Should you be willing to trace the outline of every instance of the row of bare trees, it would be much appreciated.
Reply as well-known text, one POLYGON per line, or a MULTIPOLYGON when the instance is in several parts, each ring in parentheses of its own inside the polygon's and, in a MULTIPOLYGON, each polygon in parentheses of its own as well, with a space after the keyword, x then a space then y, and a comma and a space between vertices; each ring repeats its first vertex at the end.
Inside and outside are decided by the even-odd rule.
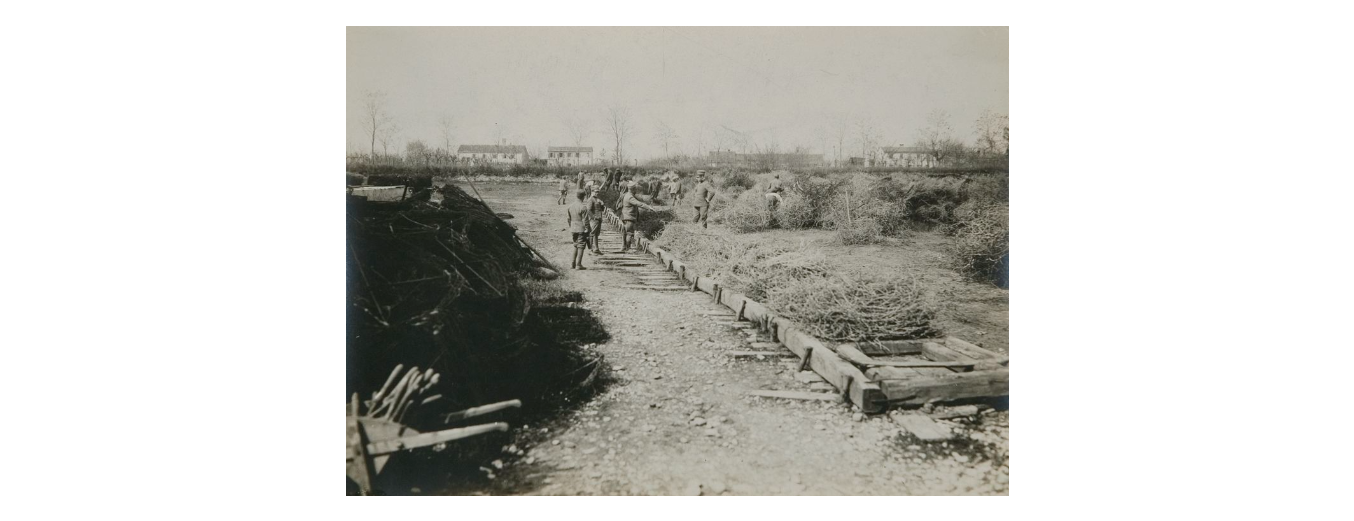
MULTIPOLYGON (((922 148, 936 165, 953 164, 975 155, 989 158, 1009 156, 1009 117, 987 109, 974 123, 974 143, 971 147, 956 135, 947 112, 937 109, 927 116, 925 126, 918 131, 912 146, 922 148)), ((818 138, 818 153, 830 156, 832 165, 844 165, 850 157, 860 157, 870 164, 876 164, 885 139, 872 120, 867 117, 853 118, 845 113, 813 128, 818 138)), ((707 125, 698 128, 691 137, 695 158, 701 158, 709 150, 774 157, 781 148, 773 133, 755 139, 757 131, 745 132, 722 125, 707 125)), ((401 129, 388 111, 386 93, 379 91, 368 91, 364 95, 361 117, 372 157, 376 157, 376 145, 381 145, 382 155, 389 155, 401 129)), ((609 134, 612 147, 609 159, 604 147, 597 158, 621 166, 628 162, 628 148, 638 133, 631 111, 624 107, 609 107, 603 114, 605 132, 609 134)), ((437 121, 442 146, 434 150, 421 140, 413 140, 406 145, 405 153, 411 157, 454 155, 451 149, 455 132, 455 119, 445 113, 437 121)), ((665 121, 656 118, 653 127, 653 143, 662 150, 663 158, 688 157, 692 149, 680 147, 682 136, 665 121)), ((587 119, 575 116, 564 119, 563 124, 574 146, 584 146, 594 129, 587 119)), ((806 153, 814 147, 801 143, 789 148, 796 153, 806 153)), ((497 128, 496 142, 504 129, 497 128)))

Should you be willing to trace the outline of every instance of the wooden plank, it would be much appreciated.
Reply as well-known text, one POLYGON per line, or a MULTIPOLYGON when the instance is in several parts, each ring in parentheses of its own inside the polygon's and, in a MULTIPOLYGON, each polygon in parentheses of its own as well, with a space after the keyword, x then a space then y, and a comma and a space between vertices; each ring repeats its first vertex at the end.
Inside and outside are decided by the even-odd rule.
POLYGON ((893 421, 918 438, 927 441, 939 441, 951 439, 955 436, 949 428, 936 422, 927 416, 919 414, 901 414, 893 417, 893 421))
POLYGON ((800 400, 812 400, 834 402, 841 402, 841 396, 834 393, 822 393, 768 390, 754 390, 748 392, 749 395, 773 398, 800 400))
POLYGON ((946 345, 952 349, 959 351, 977 359, 992 358, 1002 358, 1003 356, 998 353, 988 350, 958 338, 950 336, 945 338, 946 345))
POLYGON ((654 290, 663 291, 681 291, 685 290, 689 291, 689 288, 682 286, 654 286, 638 284, 632 285, 619 285, 614 287, 628 289, 654 290))
MULTIPOLYGON (((978 371, 937 376, 901 378, 882 378, 876 381, 888 398, 889 403, 909 405, 922 405, 930 401, 945 401, 969 398, 982 398, 1008 396, 1009 370, 995 370, 993 371, 978 371)), ((894 368, 878 368, 877 371, 894 368)))
POLYGON ((767 357, 772 357, 787 358, 793 357, 797 356, 788 351, 773 351, 751 350, 741 350, 739 351, 728 351, 724 354, 731 357, 738 358, 767 357))
POLYGON ((863 342, 857 344, 857 348, 864 353, 870 356, 911 355, 921 354, 925 340, 895 340, 891 341, 885 341, 863 342))
POLYGON ((783 350, 785 349, 783 345, 779 343, 773 342, 754 342, 750 344, 750 347, 754 349, 771 350, 783 350))
POLYGON ((854 344, 847 344, 837 345, 837 353, 850 362, 867 367, 925 368, 936 368, 949 369, 957 371, 967 371, 977 369, 996 369, 1000 367, 998 361, 979 360, 948 360, 944 359, 927 361, 902 361, 880 360, 872 358, 859 351, 854 344))
POLYGON ((444 423, 448 423, 491 413, 510 408, 520 408, 522 404, 520 400, 515 399, 474 407, 461 411, 443 414, 444 423))
POLYGON ((873 360, 857 349, 854 344, 847 343, 837 345, 836 352, 848 361, 860 365, 868 366, 875 365, 873 360))
MULTIPOLYGON (((972 362, 977 360, 946 347, 938 341, 928 341, 923 343, 923 351, 922 356, 935 361, 972 362)), ((965 372, 976 369, 976 365, 975 368, 949 368, 948 370, 954 372, 965 372)), ((987 366, 982 367, 986 369, 990 369, 993 367, 987 366)))
POLYGON ((509 427, 507 423, 498 422, 489 424, 424 433, 397 439, 376 441, 367 445, 368 452, 374 455, 387 454, 406 449, 411 449, 464 438, 494 431, 507 431, 509 427))
POLYGON ((868 414, 884 410, 886 397, 879 386, 871 382, 858 368, 841 358, 815 338, 799 329, 791 322, 782 318, 777 318, 777 339, 793 352, 802 357, 809 355, 809 367, 837 388, 846 390, 851 401, 868 414))

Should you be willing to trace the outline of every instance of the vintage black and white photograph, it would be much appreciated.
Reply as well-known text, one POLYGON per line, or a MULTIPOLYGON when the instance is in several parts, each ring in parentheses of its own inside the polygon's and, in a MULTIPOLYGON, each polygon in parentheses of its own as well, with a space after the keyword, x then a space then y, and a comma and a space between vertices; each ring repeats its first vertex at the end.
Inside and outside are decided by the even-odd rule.
POLYGON ((747 496, 1008 495, 1009 486, 1009 48, 1007 27, 346 27, 346 355, 347 495, 747 496))

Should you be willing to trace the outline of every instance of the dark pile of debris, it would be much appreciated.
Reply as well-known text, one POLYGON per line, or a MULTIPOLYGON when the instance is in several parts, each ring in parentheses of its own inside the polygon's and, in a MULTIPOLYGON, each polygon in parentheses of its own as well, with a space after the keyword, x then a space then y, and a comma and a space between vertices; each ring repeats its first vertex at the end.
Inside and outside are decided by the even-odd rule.
MULTIPOLYGON (((483 203, 453 185, 443 187, 441 204, 433 204, 424 197, 410 197, 401 202, 381 203, 350 196, 347 211, 347 392, 368 401, 383 385, 396 365, 430 369, 438 373, 442 405, 428 411, 450 411, 505 400, 520 399, 527 411, 593 385, 599 362, 562 341, 549 325, 555 314, 541 305, 533 311, 533 299, 519 279, 541 273, 546 262, 516 236, 515 230, 483 203)), ((403 420, 414 428, 440 428, 446 424, 433 413, 403 420)))

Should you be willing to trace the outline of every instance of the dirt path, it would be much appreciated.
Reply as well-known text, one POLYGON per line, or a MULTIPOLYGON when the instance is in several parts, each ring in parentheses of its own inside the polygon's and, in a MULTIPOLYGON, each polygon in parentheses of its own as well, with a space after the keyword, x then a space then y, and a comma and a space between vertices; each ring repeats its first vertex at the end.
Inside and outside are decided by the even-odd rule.
MULTIPOLYGON (((746 395, 753 389, 809 390, 810 384, 795 381, 794 359, 745 360, 728 357, 726 351, 747 349, 749 335, 700 315, 723 310, 705 294, 620 288, 638 282, 633 274, 601 265, 589 253, 586 271, 566 270, 563 287, 584 293, 582 306, 592 311, 613 337, 608 343, 594 346, 610 365, 616 382, 592 400, 549 425, 530 425, 516 436, 515 444, 522 454, 506 456, 493 486, 484 492, 497 494, 732 495, 1006 494, 1007 413, 992 411, 950 424, 962 436, 949 442, 922 442, 901 430, 888 416, 866 417, 841 404, 764 399, 746 395)), ((556 264, 567 268, 572 247, 564 230, 564 207, 556 205, 557 192, 545 185, 478 185, 478 189, 495 211, 512 213, 522 236, 556 264)))

